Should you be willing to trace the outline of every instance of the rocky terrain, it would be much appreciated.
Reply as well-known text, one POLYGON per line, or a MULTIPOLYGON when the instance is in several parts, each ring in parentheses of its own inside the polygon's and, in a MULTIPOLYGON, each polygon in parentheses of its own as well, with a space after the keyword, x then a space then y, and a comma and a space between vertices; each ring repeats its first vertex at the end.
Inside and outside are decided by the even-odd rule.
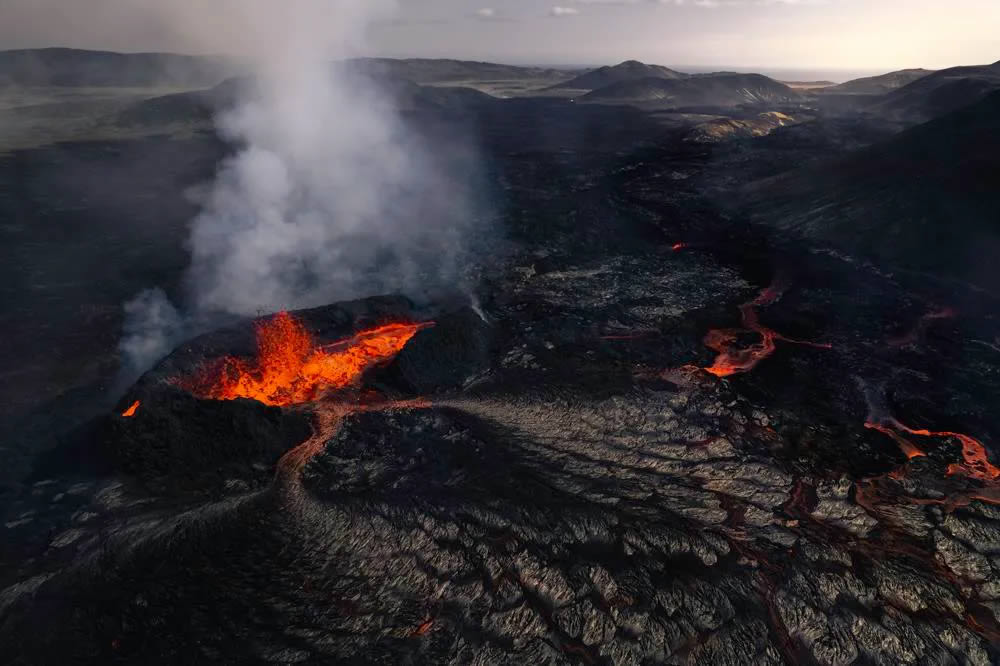
POLYGON ((844 93, 873 95, 886 94, 933 73, 933 70, 916 68, 896 71, 880 75, 855 79, 839 84, 828 86, 822 89, 824 93, 844 93))
POLYGON ((612 66, 602 67, 582 74, 552 87, 557 89, 594 90, 617 84, 645 79, 660 79, 673 80, 685 78, 689 75, 658 65, 651 65, 632 60, 612 66))
POLYGON ((784 84, 759 74, 720 73, 680 79, 648 78, 625 81, 594 90, 582 97, 582 101, 623 102, 654 102, 660 105, 675 107, 728 107, 744 105, 769 106, 793 104, 802 100, 800 94, 784 84))
POLYGON ((871 112, 901 119, 914 124, 929 120, 972 104, 1000 87, 1000 62, 991 65, 956 67, 933 72, 889 93, 872 105, 871 112))
POLYGON ((198 116, 203 129, 181 138, 167 134, 46 146, 0 156, 3 285, 5 470, 0 548, 0 645, 7 664, 106 663, 995 664, 1000 657, 1000 462, 997 295, 987 254, 995 240, 996 95, 907 131, 892 117, 830 113, 805 101, 795 116, 780 101, 686 111, 541 98, 500 99, 393 79, 387 85, 409 128, 433 141, 470 131, 485 163, 501 233, 484 243, 473 294, 441 292, 419 300, 389 294, 230 325, 185 342, 134 383, 115 385, 122 301, 146 285, 179 291, 196 191, 231 149, 206 128, 214 102, 200 94, 139 103, 129 111, 146 132, 198 116), (238 394, 221 392, 225 371, 261 369, 267 331, 304 335, 313 353, 350 354, 390 324, 409 332, 335 388, 238 394))
POLYGON ((0 51, 0 89, 6 86, 107 87, 208 87, 216 84, 240 71, 238 63, 216 57, 182 55, 162 53, 134 53, 128 54, 61 48, 0 51))
POLYGON ((745 191, 749 206, 760 219, 808 237, 813 243, 826 244, 887 264, 972 282, 988 290, 997 284, 998 275, 990 258, 995 254, 1000 205, 994 176, 1000 156, 1000 92, 994 92, 978 103, 913 128, 877 145, 834 161, 753 184, 745 191), (821 190, 813 185, 817 181, 825 183, 821 190), (961 224, 961 233, 956 233, 954 224, 961 224))

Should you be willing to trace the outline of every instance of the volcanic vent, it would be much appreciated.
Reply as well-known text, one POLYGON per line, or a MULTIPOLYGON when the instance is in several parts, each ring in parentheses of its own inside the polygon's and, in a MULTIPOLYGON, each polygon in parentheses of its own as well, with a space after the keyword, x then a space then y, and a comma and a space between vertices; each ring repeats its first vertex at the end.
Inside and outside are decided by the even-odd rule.
POLYGON ((257 354, 254 360, 228 356, 210 362, 193 376, 171 379, 174 384, 201 398, 218 400, 251 399, 271 406, 284 406, 312 402, 332 391, 356 386, 367 369, 392 359, 418 331, 430 327, 433 323, 390 323, 363 330, 351 336, 328 345, 317 345, 301 321, 287 312, 282 312, 256 325, 257 354))
POLYGON ((416 314, 405 299, 373 299, 295 313, 281 312, 253 324, 210 333, 179 349, 139 381, 124 399, 120 417, 113 418, 104 445, 121 468, 161 487, 212 487, 212 476, 235 476, 258 486, 269 482, 268 471, 284 453, 304 442, 316 431, 322 412, 347 413, 361 402, 380 405, 384 396, 367 385, 372 372, 389 364, 416 334, 435 325, 416 314))

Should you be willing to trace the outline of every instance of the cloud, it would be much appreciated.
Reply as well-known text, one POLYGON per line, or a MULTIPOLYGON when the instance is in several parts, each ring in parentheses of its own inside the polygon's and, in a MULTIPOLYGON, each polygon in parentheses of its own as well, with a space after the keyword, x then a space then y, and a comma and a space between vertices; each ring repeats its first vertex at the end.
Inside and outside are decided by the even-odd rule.
POLYGON ((579 10, 573 7, 559 6, 552 6, 549 12, 549 17, 562 18, 575 16, 580 13, 579 10))
POLYGON ((472 18, 476 20, 490 22, 513 22, 516 20, 504 15, 494 8, 488 7, 477 9, 472 15, 472 18))
MULTIPOLYGON (((832 0, 649 0, 657 4, 679 6, 691 6, 699 8, 712 9, 723 7, 772 6, 813 6, 830 4, 832 0)), ((632 4, 632 0, 576 0, 577 2, 596 3, 632 4)))

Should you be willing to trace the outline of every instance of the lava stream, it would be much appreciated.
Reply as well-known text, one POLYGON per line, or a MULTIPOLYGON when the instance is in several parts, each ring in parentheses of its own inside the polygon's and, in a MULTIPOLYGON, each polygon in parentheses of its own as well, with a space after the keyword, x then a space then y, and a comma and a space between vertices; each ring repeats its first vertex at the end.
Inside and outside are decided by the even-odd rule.
POLYGON ((219 400, 252 399, 268 405, 285 406, 313 402, 329 391, 354 386, 368 368, 392 359, 418 331, 433 325, 433 323, 393 323, 362 331, 344 340, 318 348, 302 323, 285 311, 256 325, 257 357, 252 360, 234 357, 226 357, 210 363, 193 377, 173 379, 175 384, 201 398, 219 400))
POLYGON ((878 431, 895 440, 906 457, 909 460, 919 457, 926 457, 925 453, 911 442, 897 433, 889 426, 874 422, 867 422, 863 425, 867 428, 878 431))
POLYGON ((744 329, 716 329, 709 331, 704 340, 705 345, 719 354, 712 365, 704 369, 719 378, 747 372, 775 352, 777 340, 831 350, 832 345, 807 342, 787 338, 761 324, 756 308, 771 305, 779 299, 783 292, 777 285, 772 285, 761 292, 754 300, 739 306, 744 327, 760 335, 762 341, 745 348, 735 346, 744 329))
POLYGON ((137 400, 126 409, 122 412, 121 416, 126 418, 130 418, 134 416, 140 406, 141 402, 137 400))
POLYGON ((926 455, 911 443, 893 430, 894 428, 908 434, 923 437, 945 438, 949 437, 959 440, 962 446, 963 463, 951 463, 947 469, 947 474, 967 477, 988 483, 1000 480, 1000 469, 992 464, 989 460, 986 448, 979 440, 964 434, 950 431, 933 431, 926 429, 913 429, 901 423, 894 418, 889 418, 883 423, 866 422, 865 427, 877 430, 891 437, 899 443, 908 459, 926 455))

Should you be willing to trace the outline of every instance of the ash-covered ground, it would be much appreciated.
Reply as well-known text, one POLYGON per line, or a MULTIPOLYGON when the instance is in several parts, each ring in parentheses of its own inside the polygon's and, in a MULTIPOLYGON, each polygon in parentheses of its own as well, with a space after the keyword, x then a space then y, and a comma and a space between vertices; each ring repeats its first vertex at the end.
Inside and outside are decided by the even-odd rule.
MULTIPOLYGON (((0 586, 0 644, 7 663, 110 663, 993 664, 1000 658, 1000 476, 997 465, 1000 329, 989 292, 952 280, 867 262, 862 252, 819 246, 733 213, 729 201, 743 185, 880 140, 888 130, 880 122, 822 121, 791 133, 718 144, 691 142, 672 118, 628 107, 574 105, 553 100, 510 100, 462 115, 480 138, 502 210, 501 262, 483 268, 473 308, 463 295, 420 303, 389 295, 295 313, 318 342, 327 345, 384 320, 436 323, 418 332, 392 361, 369 370, 357 388, 288 407, 198 398, 171 381, 222 355, 253 355, 253 327, 246 321, 187 342, 94 417, 102 392, 84 389, 111 376, 99 370, 76 371, 70 394, 53 390, 10 418, 14 457, 33 470, 6 493, 0 586)), ((163 214, 182 218, 181 189, 202 175, 220 145, 206 138, 172 162, 181 171, 163 214)), ((156 279, 174 274, 181 226, 136 247, 132 271, 162 247, 156 279)), ((51 331, 62 350, 85 323, 113 339, 116 314, 51 331)), ((52 150, 17 154, 23 174, 54 159, 52 150)), ((114 351, 91 335, 79 358, 104 358, 114 351)), ((118 300, 118 276, 106 266, 99 277, 118 300)), ((417 116, 412 120, 439 129, 452 121, 417 116)), ((29 181, 14 202, 34 206, 29 181)), ((148 206, 138 189, 121 206, 148 206)), ((57 182, 60 164, 39 171, 57 182)))

